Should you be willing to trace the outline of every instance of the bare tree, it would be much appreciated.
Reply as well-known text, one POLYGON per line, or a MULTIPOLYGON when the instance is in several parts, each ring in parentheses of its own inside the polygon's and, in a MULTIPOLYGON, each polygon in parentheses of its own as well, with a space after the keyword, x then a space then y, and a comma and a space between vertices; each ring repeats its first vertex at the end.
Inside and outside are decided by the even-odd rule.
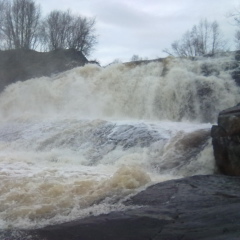
POLYGON ((240 31, 238 31, 240 30, 236 31, 235 35, 236 49, 239 50, 240 50, 240 31))
POLYGON ((4 42, 5 48, 12 49, 35 49, 37 41, 38 35, 38 27, 39 25, 41 12, 40 11, 40 6, 35 4, 34 0, 14 0, 5 3, 1 5, 2 9, 1 16, 2 20, 1 21, 1 35, 4 36, 4 42))
MULTIPOLYGON (((2 13, 3 12, 5 7, 5 3, 4 0, 0 0, 0 12, 2 13)), ((4 17, 3 19, 3 14, 0 14, 0 30, 2 27, 3 21, 4 17)))
POLYGON ((90 54, 97 42, 97 38, 95 32, 95 19, 93 18, 89 18, 79 16, 75 16, 73 20, 72 28, 70 28, 70 33, 68 36, 67 42, 68 48, 73 48, 84 53, 84 54, 88 56, 90 54))
POLYGON ((234 38, 236 45, 236 49, 239 50, 240 50, 240 12, 239 10, 235 10, 234 12, 228 14, 228 17, 232 18, 234 21, 234 25, 238 28, 235 33, 235 40, 234 38))
POLYGON ((44 34, 43 42, 48 45, 48 50, 54 50, 60 48, 72 48, 82 52, 87 56, 90 54, 97 42, 97 38, 95 34, 95 19, 72 15, 69 10, 65 12, 59 11, 54 11, 49 14, 43 24, 44 34))
MULTIPOLYGON (((5 37, 2 31, 3 27, 3 22, 4 18, 3 14, 0 14, 0 48, 4 47, 1 45, 3 45, 4 37, 5 37)), ((0 3, 0 13, 3 13, 5 8, 4 0, 1 0, 0 3)))
POLYGON ((139 57, 140 56, 135 54, 131 57, 130 61, 141 61, 142 59, 143 58, 139 57))
POLYGON ((69 11, 65 12, 59 11, 52 11, 47 17, 43 24, 44 43, 48 45, 48 49, 50 50, 54 50, 60 48, 66 48, 67 46, 66 39, 67 39, 72 22, 72 18, 69 11))
POLYGON ((217 21, 209 22, 205 19, 200 21, 198 25, 194 25, 191 31, 187 31, 183 36, 181 40, 176 41, 172 43, 171 48, 172 46, 172 51, 166 49, 163 51, 171 55, 184 56, 186 57, 201 56, 209 54, 213 55, 219 52, 226 50, 226 41, 222 37, 217 21))
POLYGON ((71 48, 82 52, 87 56, 90 54, 97 42, 97 37, 95 33, 95 18, 88 18, 77 15, 73 15, 70 11, 52 11, 42 22, 41 17, 40 6, 35 4, 34 0, 0 0, 0 49, 36 49, 36 47, 43 51, 53 50, 61 48, 64 49, 71 48))

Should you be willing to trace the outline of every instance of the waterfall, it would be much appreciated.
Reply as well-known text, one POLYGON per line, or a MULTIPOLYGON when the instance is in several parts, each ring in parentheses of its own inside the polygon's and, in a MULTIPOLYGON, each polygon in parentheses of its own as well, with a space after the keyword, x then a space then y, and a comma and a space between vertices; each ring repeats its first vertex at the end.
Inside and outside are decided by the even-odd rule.
POLYGON ((199 174, 212 174, 215 169, 209 131, 212 123, 216 121, 219 111, 232 106, 240 101, 239 89, 231 77, 231 72, 228 67, 235 60, 229 57, 208 58, 196 60, 168 58, 158 61, 141 64, 116 64, 103 68, 91 64, 70 70, 51 77, 43 77, 15 83, 7 87, 0 96, 0 229, 35 228, 108 212, 127 209, 121 203, 123 199, 144 189, 151 184, 170 179, 199 174))

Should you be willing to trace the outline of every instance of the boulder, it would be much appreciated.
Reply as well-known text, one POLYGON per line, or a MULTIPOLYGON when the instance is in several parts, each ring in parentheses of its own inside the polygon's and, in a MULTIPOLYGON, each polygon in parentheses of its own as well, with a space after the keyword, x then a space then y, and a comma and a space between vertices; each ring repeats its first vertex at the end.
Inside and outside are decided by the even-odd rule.
POLYGON ((235 106, 220 112, 218 118, 218 125, 213 125, 211 131, 212 141, 215 159, 216 161, 216 165, 220 173, 228 175, 240 176, 240 105, 235 106))

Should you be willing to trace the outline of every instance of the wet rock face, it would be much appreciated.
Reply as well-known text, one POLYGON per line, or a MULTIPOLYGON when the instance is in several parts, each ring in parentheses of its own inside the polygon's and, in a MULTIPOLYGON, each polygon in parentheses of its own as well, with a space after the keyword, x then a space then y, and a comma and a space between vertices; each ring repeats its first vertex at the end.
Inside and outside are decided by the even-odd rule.
POLYGON ((240 176, 240 105, 225 110, 221 112, 218 117, 218 125, 214 125, 211 130, 212 141, 216 163, 217 166, 220 172, 227 175, 240 176))

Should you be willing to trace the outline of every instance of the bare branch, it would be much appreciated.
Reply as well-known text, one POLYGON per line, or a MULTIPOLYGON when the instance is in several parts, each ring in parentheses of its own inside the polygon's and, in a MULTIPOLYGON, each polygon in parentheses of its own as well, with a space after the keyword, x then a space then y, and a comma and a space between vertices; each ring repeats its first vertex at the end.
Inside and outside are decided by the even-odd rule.
MULTIPOLYGON (((226 42, 222 38, 218 23, 215 21, 211 23, 205 19, 200 21, 198 25, 194 25, 191 30, 186 32, 183 36, 181 40, 176 41, 172 43, 171 48, 172 46, 172 54, 182 57, 188 57, 201 56, 209 54, 213 55, 220 51, 226 51, 226 42)), ((171 51, 166 51, 169 52, 171 51)))
POLYGON ((3 10, 1 12, 1 29, 0 27, 1 34, 4 38, 4 44, 6 48, 10 49, 14 48, 15 49, 35 49, 38 36, 38 32, 37 34, 41 14, 40 10, 40 6, 37 6, 33 0, 14 0, 4 3, 6 4, 0 4, 3 10))
POLYGON ((89 18, 73 15, 68 11, 64 12, 60 11, 52 11, 48 16, 45 21, 43 25, 44 33, 44 40, 48 45, 50 50, 54 50, 60 48, 71 48, 80 51, 86 55, 90 54, 97 42, 97 38, 95 34, 95 18, 89 18))

